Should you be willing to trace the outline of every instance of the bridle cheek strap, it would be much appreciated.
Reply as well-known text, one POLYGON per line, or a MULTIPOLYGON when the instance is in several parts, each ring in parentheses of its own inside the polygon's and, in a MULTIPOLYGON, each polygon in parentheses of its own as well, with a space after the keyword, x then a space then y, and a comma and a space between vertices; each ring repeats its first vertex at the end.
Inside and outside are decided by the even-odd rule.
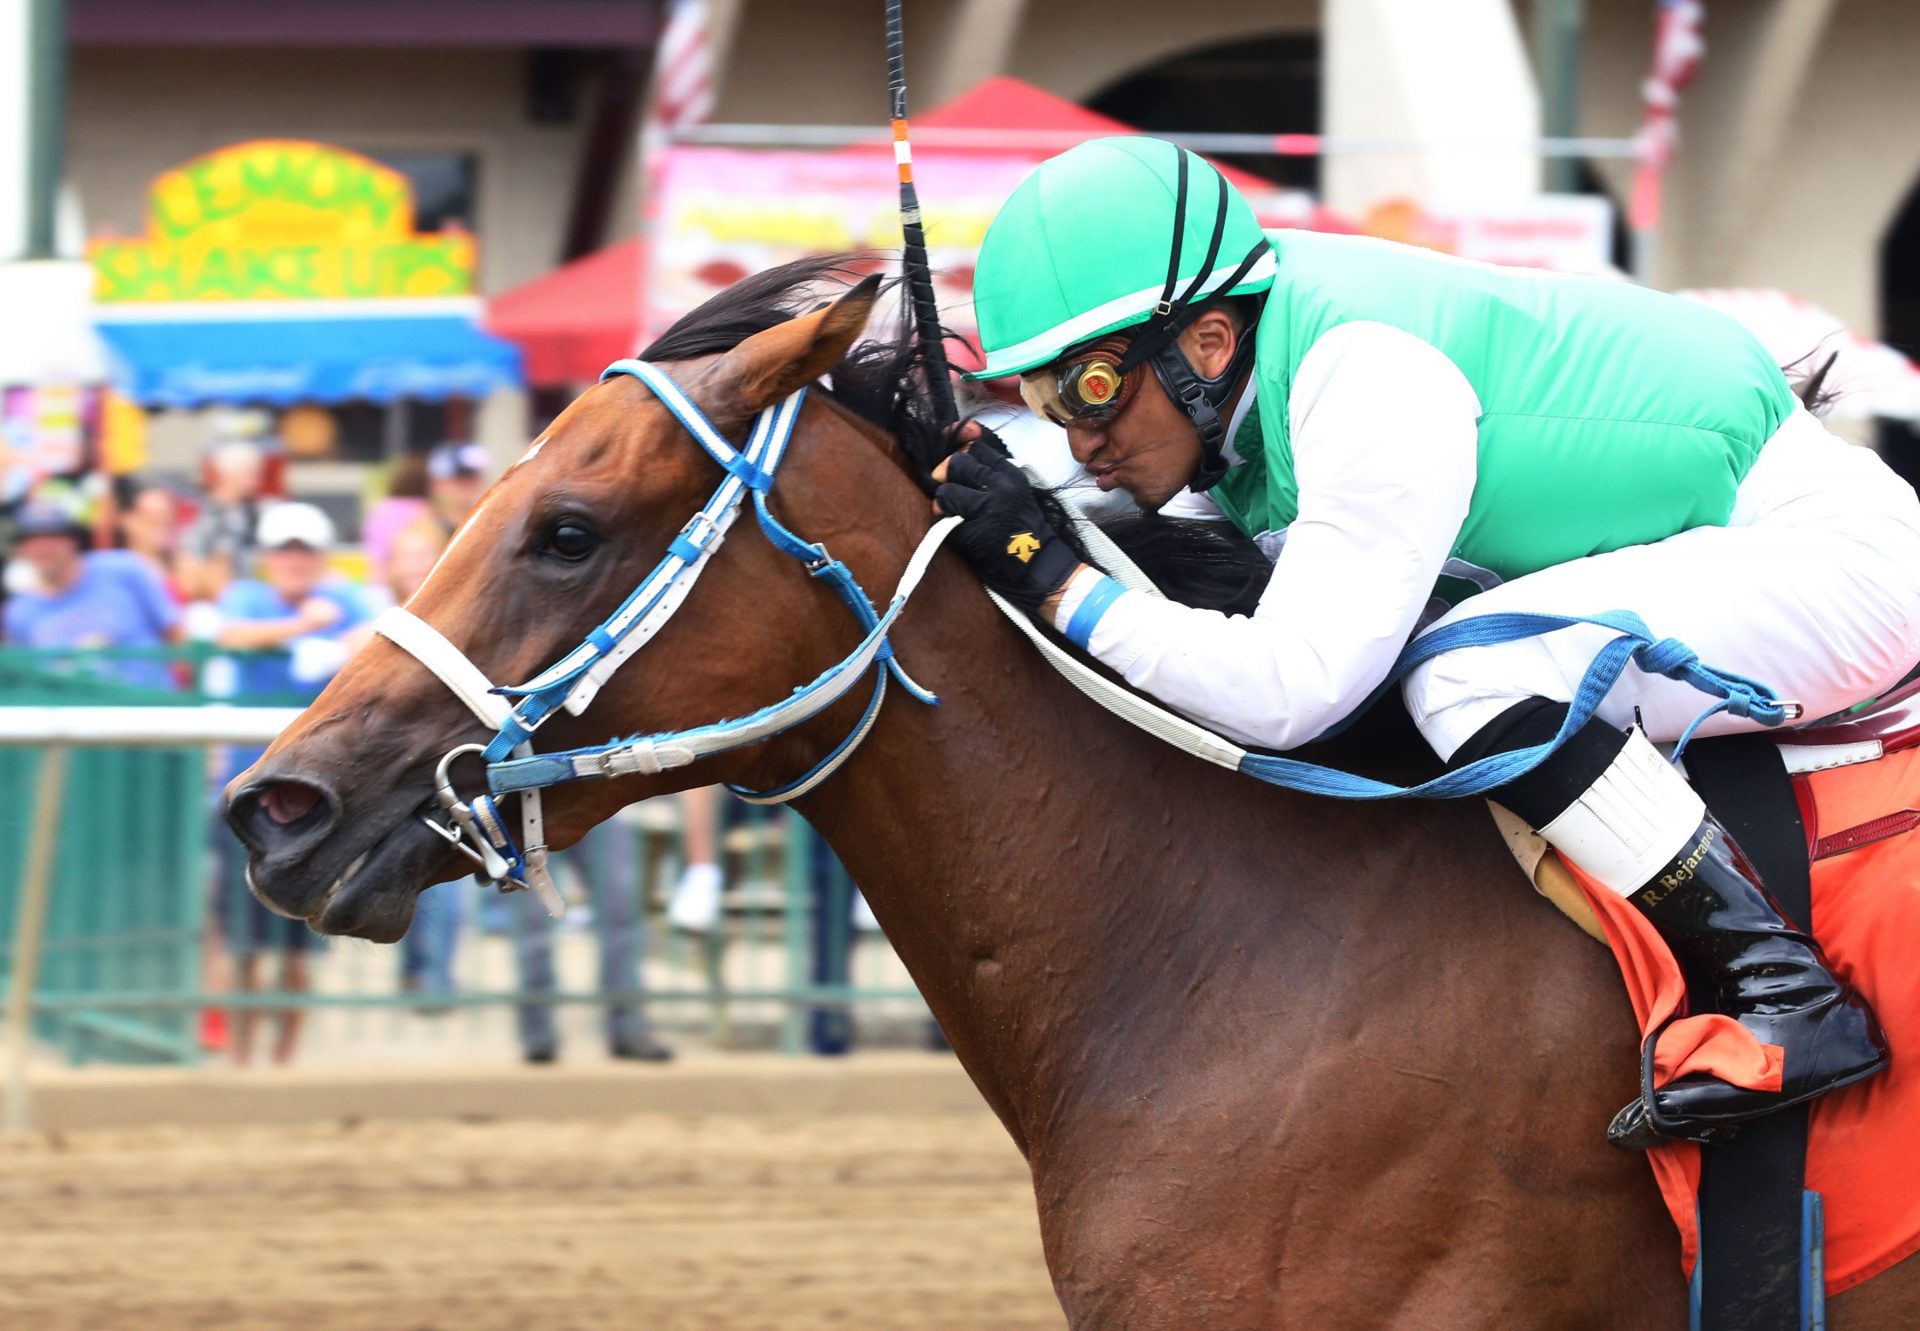
POLYGON ((713 540, 685 570, 684 576, 675 579, 660 596, 659 600, 622 636, 581 674, 566 695, 562 705, 572 716, 583 713, 614 673, 660 631, 679 609, 720 544, 738 511, 737 506, 728 512, 714 534, 713 540))
POLYGON ((502 761, 560 708, 579 716, 614 672, 662 628, 679 608, 739 514, 747 494, 760 501, 771 486, 805 398, 804 387, 755 416, 745 452, 734 450, 670 378, 656 367, 641 361, 621 361, 608 368, 602 379, 625 374, 642 380, 726 474, 716 490, 674 538, 662 560, 615 612, 563 658, 527 682, 499 690, 513 702, 513 709, 486 752, 488 762, 502 761))
MULTIPOLYGON (((857 682, 887 658, 889 630, 902 613, 941 544, 961 520, 949 516, 935 523, 911 556, 886 612, 872 618, 871 628, 852 652, 780 701, 748 715, 692 729, 631 737, 588 748, 532 755, 488 765, 489 788, 498 795, 586 778, 649 775, 764 742, 817 716, 852 691, 857 682)), ((819 785, 848 758, 873 727, 890 670, 876 670, 873 697, 851 734, 804 774, 771 791, 753 791, 734 786, 729 788, 749 802, 780 803, 794 799, 819 785)))

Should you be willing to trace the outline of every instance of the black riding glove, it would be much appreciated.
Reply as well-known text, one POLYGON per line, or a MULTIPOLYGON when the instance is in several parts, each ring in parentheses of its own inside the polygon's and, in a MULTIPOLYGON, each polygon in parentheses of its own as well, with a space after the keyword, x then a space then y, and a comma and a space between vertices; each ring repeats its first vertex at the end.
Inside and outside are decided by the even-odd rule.
POLYGON ((1063 587, 1080 562, 1078 555, 1053 532, 1025 476, 1009 457, 1002 442, 988 430, 965 452, 955 453, 948 459, 947 481, 934 491, 942 512, 965 518, 952 540, 988 587, 1030 611, 1063 587))

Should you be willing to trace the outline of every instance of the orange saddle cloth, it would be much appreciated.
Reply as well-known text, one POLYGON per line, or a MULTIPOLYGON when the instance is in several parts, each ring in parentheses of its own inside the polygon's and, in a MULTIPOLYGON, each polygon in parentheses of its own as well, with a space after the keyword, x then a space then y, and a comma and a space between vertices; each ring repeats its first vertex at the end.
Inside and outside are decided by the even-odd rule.
MULTIPOLYGON (((1827 1293, 1839 1293, 1889 1268, 1920 1248, 1920 957, 1920 835, 1920 746, 1867 762, 1794 777, 1809 835, 1814 929, 1835 973, 1865 995, 1879 1016, 1893 1054, 1889 1068, 1873 1079, 1818 1100, 1811 1113, 1806 1185, 1824 1197, 1827 1293)), ((1685 1004, 1685 984, 1666 946, 1641 914, 1624 899, 1575 872, 1582 889, 1602 922, 1644 1034, 1657 1028, 1685 1004)), ((1723 1015, 1683 1016, 1665 1028, 1656 1046, 1656 1082, 1702 1071, 1757 1090, 1778 1088, 1781 1054, 1723 1015)), ((1698 1248, 1696 1194, 1700 1173, 1699 1146, 1677 1143, 1648 1152, 1660 1189, 1683 1239, 1683 1265, 1690 1275, 1698 1248)))

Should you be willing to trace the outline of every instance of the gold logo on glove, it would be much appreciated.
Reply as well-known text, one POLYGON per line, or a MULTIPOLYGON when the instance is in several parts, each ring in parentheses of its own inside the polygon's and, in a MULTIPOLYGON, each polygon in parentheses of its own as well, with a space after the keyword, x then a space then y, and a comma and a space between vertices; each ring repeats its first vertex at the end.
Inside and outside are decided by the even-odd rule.
POLYGON ((1030 562, 1034 555, 1040 551, 1042 545, 1031 531, 1018 533, 1010 539, 1006 547, 1006 553, 1016 558, 1024 564, 1030 562))

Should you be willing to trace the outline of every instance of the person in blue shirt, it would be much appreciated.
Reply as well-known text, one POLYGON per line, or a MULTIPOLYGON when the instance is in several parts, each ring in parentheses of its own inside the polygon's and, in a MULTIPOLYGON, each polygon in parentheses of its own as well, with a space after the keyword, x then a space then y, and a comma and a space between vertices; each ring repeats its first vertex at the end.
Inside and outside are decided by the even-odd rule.
MULTIPOLYGON (((287 502, 270 506, 260 514, 255 533, 260 576, 230 583, 216 604, 223 622, 216 640, 221 647, 255 653, 237 661, 236 701, 311 702, 346 659, 349 635, 372 617, 362 590, 328 572, 327 557, 336 537, 331 520, 313 504, 287 502)), ((218 903, 220 924, 238 963, 239 988, 248 992, 261 988, 262 955, 271 948, 283 953, 279 988, 287 992, 304 991, 310 983, 305 954, 315 936, 304 923, 275 916, 254 898, 244 882, 244 858, 228 836, 215 838, 221 847, 223 892, 218 903)), ((281 1011, 272 1055, 278 1064, 290 1061, 297 1045, 302 1013, 296 1008, 281 1011)), ((250 1059, 258 1011, 242 1010, 234 1026, 234 1056, 243 1063, 250 1059)), ((257 761, 262 749, 246 748, 231 751, 222 784, 257 761)))
MULTIPOLYGON (((32 572, 33 585, 10 598, 4 610, 4 634, 7 644, 45 650, 161 647, 178 636, 180 613, 160 574, 133 552, 118 550, 88 551, 90 536, 75 500, 50 492, 29 499, 16 514, 14 555, 32 572)), ((171 688, 172 680, 166 662, 156 659, 115 660, 99 666, 101 675, 144 688, 171 688)))
POLYGON ((364 591, 328 571, 327 557, 335 538, 333 525, 324 512, 309 503, 278 503, 263 511, 256 528, 259 577, 236 580, 223 591, 216 603, 222 624, 216 639, 220 647, 278 653, 241 658, 236 692, 242 697, 272 695, 284 700, 313 701, 345 658, 344 639, 371 617, 364 591))

